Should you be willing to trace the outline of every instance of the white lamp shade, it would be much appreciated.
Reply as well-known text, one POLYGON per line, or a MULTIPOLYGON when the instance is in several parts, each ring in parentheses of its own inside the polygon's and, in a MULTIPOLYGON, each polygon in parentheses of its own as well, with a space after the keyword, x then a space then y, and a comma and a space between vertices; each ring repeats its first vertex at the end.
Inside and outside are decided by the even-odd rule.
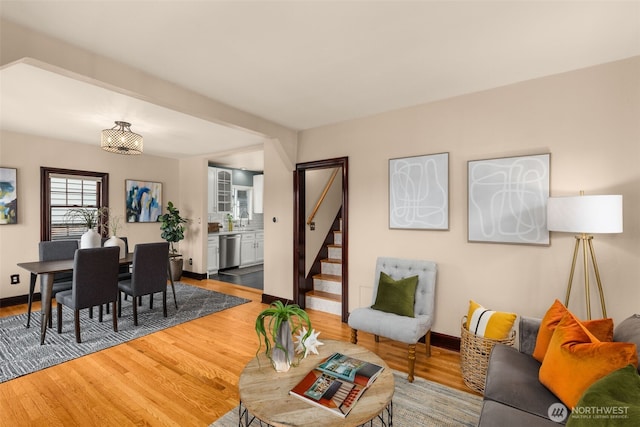
POLYGON ((549 231, 569 232, 590 234, 601 233, 623 233, 623 203, 622 195, 583 195, 568 197, 552 197, 548 199, 547 212, 547 227, 549 231))

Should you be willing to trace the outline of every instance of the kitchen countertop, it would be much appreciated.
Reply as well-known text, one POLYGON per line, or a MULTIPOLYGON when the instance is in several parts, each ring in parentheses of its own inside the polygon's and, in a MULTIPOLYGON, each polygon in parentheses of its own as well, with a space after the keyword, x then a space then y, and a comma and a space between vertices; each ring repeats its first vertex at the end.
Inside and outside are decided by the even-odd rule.
POLYGON ((253 233, 264 232, 264 230, 262 229, 239 229, 241 228, 235 229, 235 227, 233 231, 227 231, 211 232, 207 234, 212 235, 227 235, 242 234, 253 233))

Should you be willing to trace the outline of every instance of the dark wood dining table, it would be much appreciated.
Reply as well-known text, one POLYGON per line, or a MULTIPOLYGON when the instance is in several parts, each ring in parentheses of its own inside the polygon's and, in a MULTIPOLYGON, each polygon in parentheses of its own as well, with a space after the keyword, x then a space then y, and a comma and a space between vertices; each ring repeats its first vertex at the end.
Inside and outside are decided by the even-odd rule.
MULTIPOLYGON (((45 341, 47 327, 51 314, 51 305, 54 275, 57 273, 68 272, 73 272, 74 259, 66 259, 68 260, 44 261, 39 261, 18 263, 17 265, 31 273, 31 283, 35 283, 35 278, 40 275, 41 293, 41 323, 40 344, 43 345, 45 341)), ((169 264, 167 261, 167 272, 171 285, 176 309, 178 308, 175 291, 174 281, 171 273, 169 264)), ((133 253, 129 253, 123 258, 119 259, 119 265, 127 265, 133 263, 133 253)), ((28 321, 26 327, 30 327, 28 321)), ((29 292, 33 292, 32 288, 29 292)))

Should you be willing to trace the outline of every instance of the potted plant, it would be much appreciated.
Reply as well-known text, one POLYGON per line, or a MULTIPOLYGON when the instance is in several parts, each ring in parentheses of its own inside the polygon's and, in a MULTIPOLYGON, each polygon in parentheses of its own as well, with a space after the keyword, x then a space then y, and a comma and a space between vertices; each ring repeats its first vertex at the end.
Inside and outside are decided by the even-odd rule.
POLYGON ((93 248, 101 246, 101 238, 99 233, 95 229, 99 221, 105 214, 105 208, 97 208, 79 207, 70 209, 65 213, 65 220, 74 225, 79 224, 83 225, 88 230, 81 236, 80 243, 80 248, 93 248))
POLYGON ((304 346, 304 340, 310 336, 312 332, 311 322, 307 313, 296 304, 286 305, 277 299, 266 309, 261 312, 258 316, 255 323, 255 329, 259 339, 259 347, 257 353, 259 353, 264 342, 266 348, 265 353, 267 357, 271 362, 276 371, 280 372, 284 372, 288 371, 291 365, 296 365, 303 356, 296 357, 294 351, 294 345, 292 335, 303 327, 306 327, 306 333, 301 340, 304 346))
POLYGON ((165 240, 170 243, 170 265, 172 277, 174 281, 179 280, 182 274, 183 266, 183 261, 175 249, 174 244, 184 239, 184 234, 185 228, 184 224, 189 221, 181 216, 179 211, 170 200, 166 207, 167 213, 159 216, 159 220, 161 224, 160 228, 162 232, 161 237, 165 240))

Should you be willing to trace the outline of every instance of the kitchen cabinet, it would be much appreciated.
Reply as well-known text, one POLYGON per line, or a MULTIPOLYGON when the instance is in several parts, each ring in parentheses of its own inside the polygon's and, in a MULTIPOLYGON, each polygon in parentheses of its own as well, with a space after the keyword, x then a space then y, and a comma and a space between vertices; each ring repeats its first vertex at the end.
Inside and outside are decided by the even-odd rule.
POLYGON ((255 233, 247 232, 242 234, 241 243, 240 266, 242 267, 250 265, 261 264, 264 260, 264 232, 260 231, 255 233))
POLYGON ((253 175, 253 213, 263 213, 263 202, 264 180, 264 175, 253 175))
POLYGON ((220 213, 224 214, 232 212, 232 170, 214 167, 208 167, 208 213, 220 213))
POLYGON ((213 275, 218 273, 219 267, 219 236, 208 234, 207 259, 207 271, 208 275, 213 275))

